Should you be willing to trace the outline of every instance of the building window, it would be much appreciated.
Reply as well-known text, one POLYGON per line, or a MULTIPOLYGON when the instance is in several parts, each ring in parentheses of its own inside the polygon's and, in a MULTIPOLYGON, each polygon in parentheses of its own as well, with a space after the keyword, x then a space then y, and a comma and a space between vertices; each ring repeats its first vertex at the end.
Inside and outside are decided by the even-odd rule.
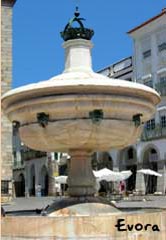
POLYGON ((151 50, 146 50, 148 51, 143 52, 143 57, 144 59, 150 57, 151 55, 151 50))
POLYGON ((1 183, 1 193, 4 194, 8 194, 9 192, 9 181, 7 180, 2 180, 1 183))
POLYGON ((55 151, 54 156, 55 160, 58 160, 58 153, 56 152, 55 151))
POLYGON ((16 151, 13 151, 13 153, 14 165, 16 165, 17 160, 16 151))
POLYGON ((166 86, 166 76, 162 76, 161 78, 160 76, 160 84, 165 84, 166 86))
POLYGON ((18 130, 17 128, 13 126, 12 131, 13 129, 13 136, 17 136, 18 130))
POLYGON ((161 127, 164 128, 166 127, 166 115, 162 116, 161 117, 161 127))
POLYGON ((128 159, 133 159, 134 157, 133 153, 133 149, 131 147, 128 151, 128 159))
POLYGON ((163 44, 158 45, 158 51, 160 52, 164 50, 166 50, 166 42, 161 43, 163 44))
POLYGON ((147 131, 148 130, 152 130, 155 129, 155 119, 150 119, 152 120, 147 121, 146 126, 147 131))
POLYGON ((159 81, 156 85, 156 90, 163 96, 165 96, 166 94, 166 76, 160 76, 159 81))

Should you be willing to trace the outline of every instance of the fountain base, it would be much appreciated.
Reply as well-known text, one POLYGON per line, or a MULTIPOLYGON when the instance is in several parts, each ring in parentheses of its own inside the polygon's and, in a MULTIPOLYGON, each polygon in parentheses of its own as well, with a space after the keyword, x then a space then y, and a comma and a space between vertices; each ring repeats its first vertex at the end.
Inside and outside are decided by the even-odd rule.
POLYGON ((165 226, 166 212, 164 211, 154 210, 150 212, 145 211, 141 213, 137 211, 132 213, 128 212, 111 213, 106 205, 104 205, 97 203, 90 203, 91 208, 88 204, 79 204, 60 212, 54 216, 52 215, 42 217, 40 216, 10 216, 2 218, 1 235, 1 240, 35 240, 45 239, 50 240, 68 240, 66 239, 79 240, 115 240, 119 239, 124 240, 138 240, 142 239, 147 240, 156 239, 166 239, 166 230, 165 226), (156 224, 158 227, 159 231, 155 231, 151 228, 156 224), (120 230, 118 230, 117 225, 120 220, 121 222, 120 230), (150 224, 148 230, 145 230, 145 224, 150 224), (141 231, 135 230, 139 226, 143 226, 141 231), (129 231, 126 226, 133 226, 133 229, 129 231), (70 215, 71 211, 73 215, 70 215), (84 214, 82 211, 83 208, 84 214))
POLYGON ((96 214, 120 212, 115 206, 105 199, 100 197, 91 197, 85 196, 87 197, 69 197, 63 198, 57 201, 57 200, 52 204, 42 211, 42 215, 54 216, 65 215, 71 216, 80 215, 92 215, 96 214))

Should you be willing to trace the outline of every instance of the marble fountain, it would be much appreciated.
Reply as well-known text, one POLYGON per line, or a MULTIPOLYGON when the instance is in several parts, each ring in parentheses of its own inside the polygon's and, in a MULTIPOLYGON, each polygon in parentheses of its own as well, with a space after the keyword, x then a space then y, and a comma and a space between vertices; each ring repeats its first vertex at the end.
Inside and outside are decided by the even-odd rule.
MULTIPOLYGON (((122 213, 112 205, 100 199, 95 197, 95 179, 92 172, 91 163, 91 154, 95 151, 107 151, 113 149, 120 149, 136 142, 140 135, 142 130, 143 123, 150 119, 155 112, 156 106, 160 101, 160 95, 153 89, 143 85, 118 79, 112 79, 96 73, 92 70, 91 53, 92 44, 91 39, 94 33, 92 29, 85 28, 77 10, 73 18, 66 26, 64 30, 61 34, 64 40, 63 47, 65 50, 65 68, 63 73, 48 80, 20 87, 7 92, 2 98, 2 106, 5 113, 10 120, 18 125, 21 139, 27 146, 33 149, 42 151, 51 152, 57 151, 70 153, 71 158, 68 181, 68 197, 52 205, 43 212, 45 216, 35 217, 15 217, 15 220, 11 217, 4 218, 2 224, 2 232, 5 239, 16 239, 22 237, 32 239, 40 239, 44 237, 49 239, 120 239, 115 236, 121 236, 121 239, 130 239, 120 232, 116 232, 115 225, 116 220, 122 213), (73 22, 77 22, 79 27, 72 27, 73 22), (20 230, 19 225, 24 222, 24 228, 20 230), (11 224, 14 224, 14 228, 10 228, 11 224)), ((141 218, 139 214, 133 219, 141 218)), ((129 221, 132 221, 129 215, 124 215, 129 217, 129 221)), ((156 216, 160 217, 157 212, 156 216)))

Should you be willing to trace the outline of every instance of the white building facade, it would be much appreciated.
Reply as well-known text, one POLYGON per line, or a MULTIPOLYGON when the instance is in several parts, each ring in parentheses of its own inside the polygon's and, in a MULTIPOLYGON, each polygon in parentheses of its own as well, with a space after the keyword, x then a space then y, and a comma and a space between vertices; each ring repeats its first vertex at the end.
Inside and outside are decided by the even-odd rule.
POLYGON ((131 81, 131 80, 146 85, 155 89, 161 94, 161 102, 157 107, 156 113, 151 120, 144 124, 144 128, 143 133, 140 139, 138 139, 136 144, 128 147, 119 151, 115 151, 109 152, 113 162, 113 168, 116 170, 131 170, 133 173, 132 177, 126 182, 128 192, 129 191, 138 190, 142 189, 143 184, 145 193, 150 194, 157 192, 165 194, 166 190, 166 175, 165 171, 166 165, 166 9, 163 9, 161 13, 128 32, 128 33, 133 40, 134 50, 134 56, 122 60, 98 72, 113 78, 118 78, 131 81), (157 177, 148 175, 140 176, 136 171, 141 168, 153 170, 162 174, 162 177, 157 177), (132 64, 128 63, 131 58, 132 64))
POLYGON ((132 37, 134 44, 134 58, 133 65, 134 73, 133 75, 134 81, 147 85, 155 89, 160 93, 161 97, 161 103, 158 105, 156 113, 151 120, 146 123, 143 135, 141 141, 139 141, 136 148, 137 152, 138 165, 143 168, 149 168, 158 172, 164 176, 162 177, 147 177, 146 182, 146 188, 147 193, 161 192, 165 193, 166 189, 165 180, 166 148, 166 9, 163 9, 161 13, 145 22, 133 29, 127 33, 132 37))

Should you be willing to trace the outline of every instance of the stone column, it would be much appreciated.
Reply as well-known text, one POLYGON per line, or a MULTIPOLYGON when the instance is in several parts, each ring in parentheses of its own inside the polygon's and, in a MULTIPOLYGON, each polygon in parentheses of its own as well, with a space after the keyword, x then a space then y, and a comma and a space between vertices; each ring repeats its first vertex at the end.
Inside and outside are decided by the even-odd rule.
POLYGON ((29 189, 29 184, 28 186, 29 180, 29 171, 28 166, 25 162, 25 197, 29 197, 30 196, 29 189))
POLYGON ((64 72, 83 71, 91 72, 92 71, 91 52, 91 48, 93 47, 93 43, 92 45, 91 41, 83 39, 75 39, 73 40, 69 40, 63 43, 63 46, 65 50, 65 68, 64 72))
POLYGON ((164 162, 163 173, 163 193, 165 196, 166 192, 166 153, 165 156, 164 162))
MULTIPOLYGON (((12 77, 12 8, 16 0, 2 0, 1 3, 1 31, 2 29, 1 46, 2 46, 1 53, 2 60, 1 61, 1 93, 3 94, 9 90, 11 89, 12 77)), ((9 185, 9 189, 8 194, 12 196, 12 166, 13 162, 12 149, 12 125, 5 115, 2 112, 1 119, 1 129, 2 127, 1 136, 1 145, 2 149, 1 160, 1 177, 2 181, 8 181, 9 185)))
POLYGON ((74 197, 89 196, 93 196, 95 193, 95 178, 92 171, 91 162, 91 151, 79 149, 75 149, 77 150, 73 150, 69 151, 69 155, 71 156, 70 167, 69 165, 68 185, 69 186, 68 191, 69 195, 74 197))
POLYGON ((136 179, 136 189, 142 193, 143 194, 145 194, 146 189, 144 177, 144 174, 140 173, 137 172, 136 179))
POLYGON ((54 196, 56 195, 55 182, 54 177, 54 173, 57 169, 56 168, 56 163, 54 158, 52 153, 47 153, 48 161, 48 171, 49 179, 48 194, 50 196, 54 196))

